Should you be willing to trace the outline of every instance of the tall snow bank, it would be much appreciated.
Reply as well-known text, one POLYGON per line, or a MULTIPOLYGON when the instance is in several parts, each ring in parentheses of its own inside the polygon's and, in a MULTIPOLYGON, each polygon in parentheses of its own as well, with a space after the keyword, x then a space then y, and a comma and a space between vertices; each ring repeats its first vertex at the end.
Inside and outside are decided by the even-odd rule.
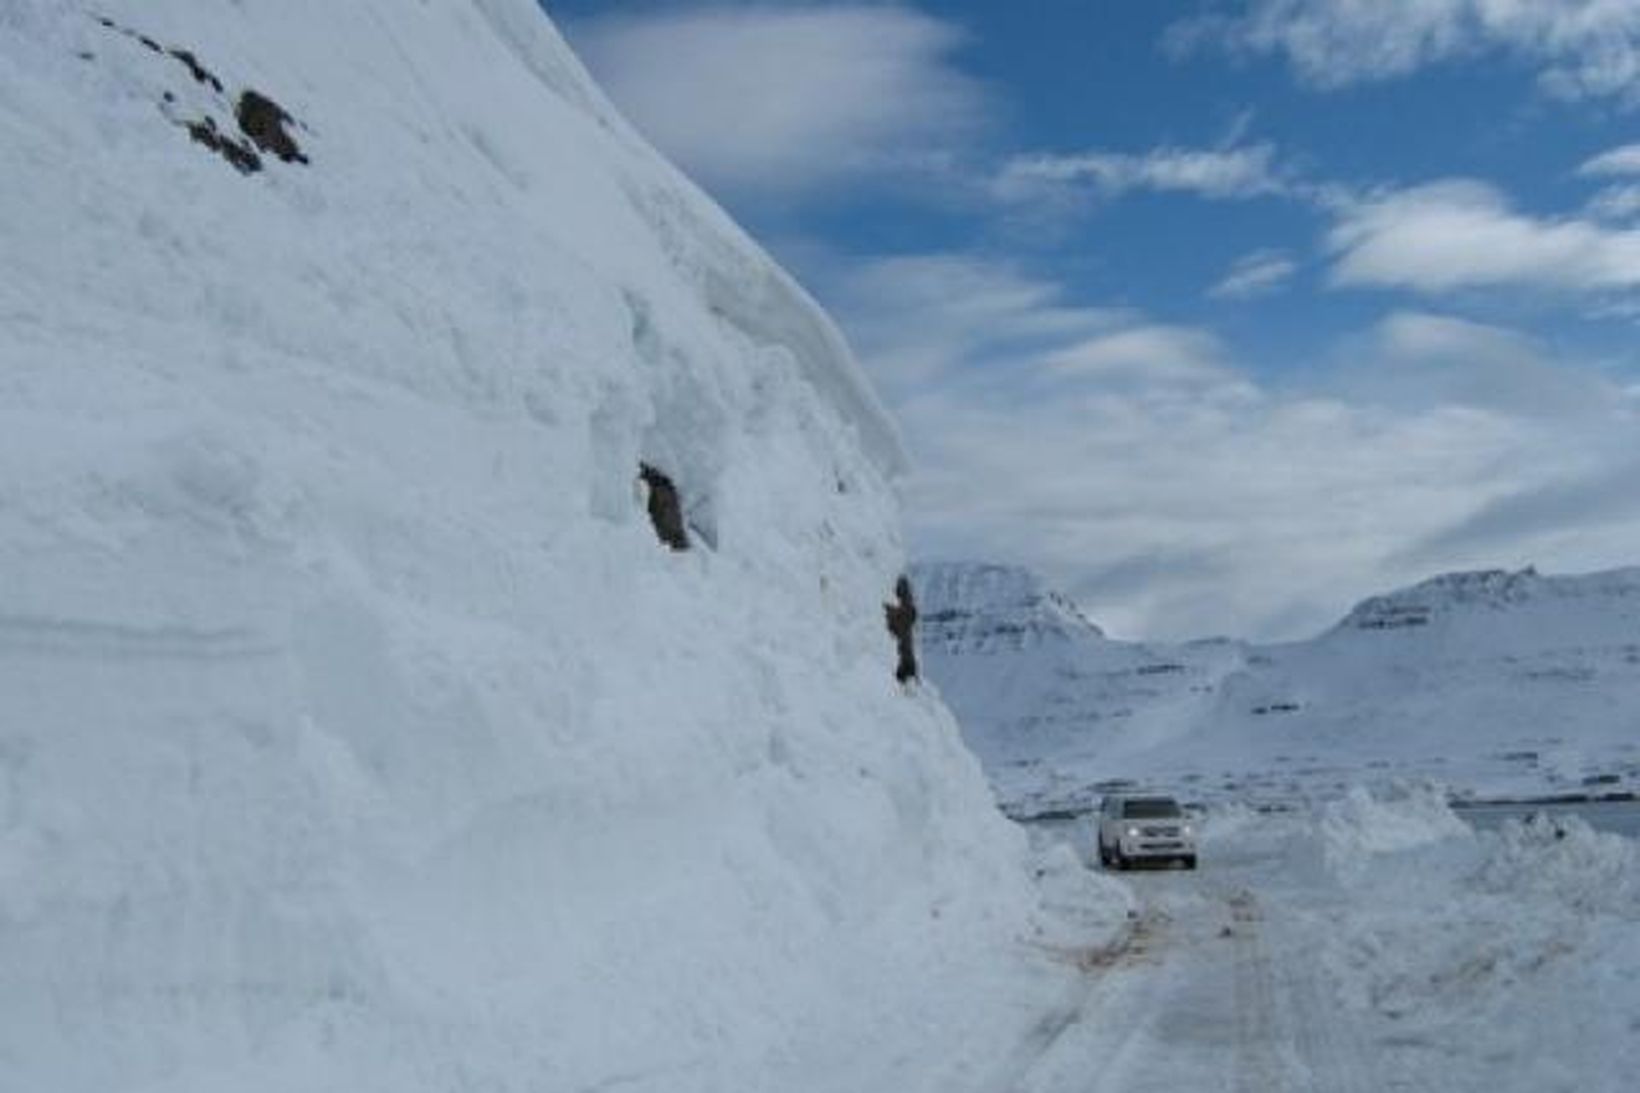
POLYGON ((894 436, 829 322, 776 266, 624 126, 530 0, 360 1, 16 0, 0 8, 0 386, 0 1088, 75 1091, 742 1089, 867 1088, 873 1063, 926 1042, 981 1041, 949 1011, 907 1016, 1005 960, 1027 917, 1022 842, 1003 824, 942 706, 896 687, 881 606, 902 563, 889 477, 900 459, 894 436), (674 481, 694 547, 677 553, 656 542, 637 475, 644 463, 674 481), (272 105, 246 124, 248 91, 272 105))

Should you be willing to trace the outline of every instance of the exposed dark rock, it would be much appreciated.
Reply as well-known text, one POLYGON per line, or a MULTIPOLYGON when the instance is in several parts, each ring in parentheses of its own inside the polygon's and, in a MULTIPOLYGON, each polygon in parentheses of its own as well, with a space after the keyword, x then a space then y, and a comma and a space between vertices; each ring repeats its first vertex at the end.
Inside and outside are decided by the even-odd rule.
POLYGON ((174 48, 169 51, 171 56, 183 64, 197 82, 210 86, 220 94, 223 90, 223 85, 217 77, 202 65, 192 51, 174 48))
POLYGON ((647 487, 648 497, 648 512, 658 538, 665 545, 676 551, 688 550, 689 542, 678 491, 670 478, 658 469, 646 463, 640 463, 640 477, 647 487))
POLYGON ((310 162, 286 127, 293 119, 280 105, 255 90, 247 89, 240 97, 236 109, 236 115, 240 129, 259 149, 288 163, 297 162, 305 164, 310 162))
POLYGON ((262 166, 260 158, 248 144, 234 139, 218 130, 213 119, 208 117, 187 124, 187 131, 193 140, 215 152, 242 174, 250 174, 259 171, 262 166))
MULTIPOLYGON (((235 115, 243 138, 227 134, 209 114, 195 121, 181 123, 193 141, 215 152, 242 174, 259 172, 263 165, 259 152, 273 155, 285 162, 310 162, 286 127, 294 121, 287 112, 269 97, 248 88, 235 104, 235 115)), ((106 17, 98 17, 96 22, 158 54, 169 56, 185 67, 194 80, 221 95, 224 91, 223 82, 189 49, 167 48, 153 38, 121 25, 106 17)), ((173 105, 178 101, 175 93, 166 89, 161 94, 164 103, 173 105)), ((80 56, 90 61, 94 56, 87 51, 80 56)), ((168 110, 166 116, 175 120, 168 110)))
POLYGON ((901 576, 894 586, 895 602, 884 604, 887 628, 896 640, 897 650, 896 680, 902 683, 918 678, 918 666, 915 653, 914 636, 917 614, 911 583, 906 576, 901 576))

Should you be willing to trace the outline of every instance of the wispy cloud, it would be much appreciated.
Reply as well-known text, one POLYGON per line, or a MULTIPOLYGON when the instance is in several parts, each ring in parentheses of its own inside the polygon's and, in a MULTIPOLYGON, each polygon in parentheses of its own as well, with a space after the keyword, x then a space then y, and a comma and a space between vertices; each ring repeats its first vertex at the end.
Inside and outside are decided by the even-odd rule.
POLYGON ((708 186, 759 196, 809 195, 841 181, 942 171, 989 114, 988 96, 980 83, 962 73, 951 60, 965 38, 955 25, 904 7, 859 3, 805 5, 707 5, 601 17, 569 25, 575 44, 622 111, 662 149, 708 186))
POLYGON ((1579 174, 1585 176, 1640 176, 1640 142, 1614 148, 1587 160, 1578 169, 1579 174))
POLYGON ((1234 0, 1233 14, 1196 17, 1173 26, 1166 43, 1179 53, 1222 47, 1244 54, 1282 54, 1305 84, 1324 89, 1402 76, 1432 64, 1491 54, 1506 55, 1534 68, 1545 92, 1563 99, 1608 98, 1631 104, 1640 102, 1640 0, 1291 0, 1234 0))
POLYGON ((1362 337, 1352 337, 1342 346, 1343 368, 1335 377, 1333 389, 1355 401, 1413 410, 1433 403, 1458 405, 1500 413, 1520 422, 1564 421, 1599 416, 1630 398, 1595 369, 1561 366, 1547 346, 1517 331, 1456 316, 1416 310, 1397 310, 1382 318, 1362 337))
POLYGON ((1004 202, 1033 202, 1049 198, 1065 199, 1086 196, 1098 199, 1113 199, 1133 191, 1185 193, 1216 200, 1235 200, 1288 193, 1289 187, 1276 161, 1276 147, 1269 142, 1225 148, 1191 148, 1164 146, 1138 153, 1095 150, 1066 155, 1036 154, 1018 156, 1004 163, 993 183, 993 193, 1004 202))
POLYGON ((1598 554, 1585 558, 1592 531, 1640 534, 1640 491, 1634 488, 1640 477, 1640 460, 1629 454, 1605 453, 1613 458, 1590 459, 1583 467, 1558 474, 1547 481, 1502 494, 1466 517, 1410 545, 1405 557, 1415 564, 1428 564, 1430 560, 1458 555, 1495 556, 1503 544, 1518 558, 1529 559, 1544 554, 1561 554, 1568 569, 1610 564, 1598 554))
POLYGON ((1286 252, 1275 249, 1261 249, 1244 255, 1236 261, 1222 279, 1209 290, 1209 296, 1222 299, 1247 299, 1271 294, 1287 284, 1297 269, 1297 264, 1286 252))
POLYGON ((1586 204, 1585 211, 1590 217, 1613 222, 1631 221, 1640 218, 1640 184, 1631 183, 1606 187, 1597 192, 1586 204))
POLYGON ((853 259, 831 254, 808 254, 805 266, 825 289, 828 304, 848 320, 848 335, 863 359, 869 360, 877 380, 893 394, 911 393, 929 384, 959 380, 962 374, 991 367, 1001 360, 1026 359, 1133 323, 1128 309, 1073 305, 1061 284, 1028 274, 1006 261, 948 253, 853 259))
POLYGON ((1135 320, 1130 325, 1055 349, 1044 357, 1043 363, 1058 374, 1101 383, 1108 386, 1140 386, 1151 389, 1184 387, 1227 387, 1230 377, 1223 365, 1224 349, 1216 336, 1201 328, 1135 320))
POLYGON ((1395 287, 1436 294, 1469 288, 1510 286, 1582 294, 1627 291, 1640 286, 1640 230, 1622 229, 1576 217, 1540 218, 1517 211, 1497 189, 1474 180, 1447 180, 1367 198, 1344 209, 1329 234, 1328 244, 1336 259, 1331 276, 1336 285, 1395 287))

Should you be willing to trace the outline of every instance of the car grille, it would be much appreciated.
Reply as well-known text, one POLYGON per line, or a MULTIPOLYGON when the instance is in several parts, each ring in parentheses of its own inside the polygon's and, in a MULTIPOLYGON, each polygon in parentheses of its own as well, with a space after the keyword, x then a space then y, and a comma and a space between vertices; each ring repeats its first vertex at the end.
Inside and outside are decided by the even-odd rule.
POLYGON ((1151 826, 1141 828, 1141 833, 1144 837, 1167 838, 1177 838, 1180 833, 1178 828, 1173 826, 1151 826))

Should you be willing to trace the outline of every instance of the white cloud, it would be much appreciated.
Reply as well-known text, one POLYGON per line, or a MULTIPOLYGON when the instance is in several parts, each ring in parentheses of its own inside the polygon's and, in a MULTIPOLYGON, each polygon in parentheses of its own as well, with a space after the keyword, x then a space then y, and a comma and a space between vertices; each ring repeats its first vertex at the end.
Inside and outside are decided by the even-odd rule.
MULTIPOLYGON (((1181 390, 1212 390, 1223 395, 1239 387, 1235 376, 1223 365, 1224 351, 1218 337, 1200 328, 1142 322, 1054 349, 1041 358, 1044 365, 1059 375, 1086 381, 1095 381, 1107 389, 1143 389, 1153 393, 1181 390)), ((1236 395, 1247 394, 1247 389, 1237 389, 1236 395)))
POLYGON ((1625 184, 1603 188, 1590 199, 1585 208, 1588 215, 1598 219, 1610 221, 1627 221, 1640 217, 1640 184, 1625 184))
POLYGON ((1336 257, 1332 278, 1338 285, 1400 287, 1434 294, 1467 288, 1513 286, 1576 293, 1622 292, 1640 286, 1640 230, 1623 230, 1579 218, 1543 219, 1520 213, 1493 187, 1469 180, 1448 180, 1373 197, 1343 208, 1327 240, 1336 257))
POLYGON ((1028 275, 1007 264, 964 255, 938 254, 887 257, 862 261, 810 253, 805 263, 810 274, 825 287, 828 306, 849 318, 848 334, 861 358, 870 360, 876 379, 893 393, 914 390, 931 382, 950 381, 957 374, 1017 354, 1029 356, 1132 323, 1132 314, 1124 309, 1072 306, 1058 284, 1028 275))
POLYGON ((1227 299, 1246 299, 1269 294, 1284 286, 1297 270, 1296 262, 1282 250, 1262 249, 1245 254, 1235 262, 1223 278, 1208 291, 1211 297, 1227 299))
POLYGON ((868 368, 896 375, 907 357, 920 360, 917 383, 889 382, 889 396, 912 447, 916 468, 906 490, 913 546, 925 555, 995 558, 1032 565, 1075 591, 1098 620, 1123 634, 1179 637, 1226 631, 1267 637, 1299 635, 1330 623, 1357 598, 1447 568, 1532 561, 1614 562, 1640 551, 1640 515, 1595 523, 1576 551, 1562 531, 1481 518, 1516 495, 1537 497, 1573 481, 1614 444, 1633 443, 1633 402, 1587 371, 1553 363, 1533 340, 1507 330, 1425 312, 1398 312, 1339 350, 1348 361, 1310 391, 1262 384, 1209 330, 1163 323, 1127 310, 1076 306, 1055 283, 971 257, 939 255, 836 267, 837 282, 818 286, 854 339, 868 368), (975 321, 965 305, 988 302, 989 320, 975 321), (994 323, 1018 334, 989 338, 994 323))
POLYGON ((1245 146, 1205 149, 1162 147, 1139 154, 1095 150, 1071 155, 1036 154, 1016 157, 1005 164, 993 182, 993 193, 1004 202, 1019 203, 1086 194, 1110 200, 1132 191, 1187 193, 1210 199, 1241 199, 1287 193, 1289 188, 1275 162, 1275 147, 1267 142, 1245 146))
POLYGON ((1346 360, 1334 387, 1359 402, 1365 400, 1389 407, 1412 408, 1437 403, 1499 411, 1519 421, 1575 418, 1599 414, 1625 396, 1597 371, 1558 366, 1550 349, 1517 331, 1447 315, 1402 309, 1385 317, 1363 338, 1352 339, 1345 348, 1346 360))
POLYGON ((1640 175, 1640 142, 1615 148, 1591 158, 1580 166, 1578 173, 1585 176, 1617 176, 1640 175))
POLYGON ((1537 355, 1521 335, 1503 328, 1454 317, 1414 311, 1397 311, 1382 319, 1375 332, 1384 354, 1394 358, 1420 361, 1443 358, 1480 358, 1490 361, 1502 359, 1514 360, 1537 355))
POLYGON ((758 194, 799 195, 851 177, 942 170, 988 112, 983 87, 954 68, 950 57, 964 39, 956 26, 905 8, 855 3, 838 5, 710 6, 601 17, 569 26, 579 52, 618 106, 650 139, 704 183, 758 194))
POLYGON ((1565 99, 1608 97, 1635 103, 1640 92, 1640 0, 1237 0, 1238 15, 1196 18, 1177 25, 1168 34, 1169 45, 1182 52, 1220 44, 1239 52, 1283 54, 1303 81, 1320 88, 1335 88, 1359 82, 1403 76, 1431 64, 1497 52, 1533 66, 1546 92, 1565 99))

